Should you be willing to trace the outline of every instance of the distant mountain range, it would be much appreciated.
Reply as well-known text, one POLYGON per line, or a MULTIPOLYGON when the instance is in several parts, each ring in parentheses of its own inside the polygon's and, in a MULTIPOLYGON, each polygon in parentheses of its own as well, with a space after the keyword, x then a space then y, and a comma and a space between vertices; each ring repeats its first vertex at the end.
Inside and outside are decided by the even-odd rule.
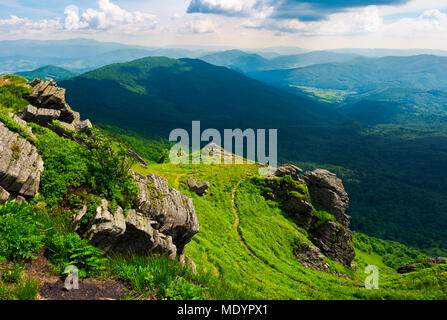
POLYGON ((59 67, 48 65, 50 66, 45 66, 32 71, 22 72, 17 73, 17 75, 21 76, 31 81, 38 78, 45 80, 53 79, 55 81, 66 79, 78 75, 76 73, 59 67))
POLYGON ((200 58, 209 63, 220 66, 224 66, 232 69, 246 73, 263 70, 284 69, 289 69, 317 64, 332 62, 343 62, 351 60, 359 56, 360 55, 351 54, 337 53, 326 51, 315 51, 306 53, 291 55, 281 55, 268 59, 256 53, 248 53, 238 50, 231 50, 209 54, 200 58))
POLYGON ((201 49, 193 50, 177 48, 162 48, 138 46, 107 42, 100 42, 95 40, 85 39, 72 39, 68 40, 47 40, 49 41, 28 40, 0 41, 0 74, 14 73, 33 70, 48 65, 53 65, 67 69, 79 73, 94 69, 109 64, 119 62, 123 62, 149 56, 166 56, 174 58, 190 57, 194 58, 205 54, 210 51, 199 50, 201 49))
POLYGON ((280 86, 298 85, 300 86, 362 92, 393 87, 401 87, 431 90, 447 90, 447 57, 442 57, 430 55, 418 55, 420 56, 400 57, 366 58, 362 57, 356 58, 347 62, 319 64, 296 69, 261 71, 248 73, 251 77, 273 85, 280 86))

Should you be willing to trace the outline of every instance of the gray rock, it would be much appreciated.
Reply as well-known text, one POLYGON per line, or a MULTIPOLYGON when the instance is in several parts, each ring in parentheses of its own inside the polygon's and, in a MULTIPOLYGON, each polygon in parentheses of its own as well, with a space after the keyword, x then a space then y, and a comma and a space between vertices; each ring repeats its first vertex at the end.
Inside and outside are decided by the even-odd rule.
POLYGON ((62 112, 58 110, 39 108, 39 109, 29 104, 20 114, 22 119, 27 122, 31 122, 36 123, 40 125, 45 126, 52 122, 54 120, 58 120, 62 112))
POLYGON ((19 125, 24 128, 33 139, 37 140, 36 136, 33 134, 32 130, 27 124, 27 122, 20 118, 16 115, 12 113, 10 113, 7 115, 19 125))
POLYGON ((312 230, 310 235, 310 239, 314 245, 318 247, 324 254, 347 267, 350 267, 352 261, 355 257, 355 252, 352 239, 352 232, 347 228, 332 221, 328 221, 312 230))
POLYGON ((41 157, 38 153, 36 147, 16 133, 9 130, 4 124, 0 122, 0 186, 9 193, 28 198, 33 197, 37 194, 40 182, 40 178, 43 171, 43 162, 41 157))
POLYGON ((307 195, 303 193, 302 189, 298 188, 294 182, 290 183, 281 179, 267 179, 266 182, 267 187, 269 187, 271 191, 267 192, 265 196, 270 199, 275 201, 279 201, 282 209, 295 218, 300 226, 306 230, 309 230, 314 222, 315 218, 314 209, 312 205, 311 200, 307 195), (296 196, 297 194, 301 197, 296 196))
POLYGON ((206 193, 210 186, 210 183, 206 181, 201 182, 197 182, 193 179, 187 179, 186 182, 187 187, 188 185, 189 190, 195 193, 200 196, 202 196, 206 193))
POLYGON ((147 166, 148 164, 143 158, 134 151, 129 149, 127 152, 127 156, 131 157, 132 158, 144 166, 147 166))
POLYGON ((20 117, 25 121, 38 123, 39 125, 48 126, 54 120, 60 121, 63 127, 65 123, 68 130, 76 130, 80 132, 84 132, 93 126, 89 120, 81 121, 79 113, 72 110, 65 100, 65 89, 59 88, 53 80, 45 81, 39 79, 35 79, 30 84, 33 88, 32 92, 28 97, 29 101, 34 105, 26 108, 20 113, 20 117))
POLYGON ((290 175, 293 179, 297 180, 299 179, 299 175, 303 172, 303 170, 296 166, 290 164, 286 164, 277 168, 274 174, 274 175, 278 177, 282 177, 288 175, 290 175))
MULTIPOLYGON (((185 246, 199 230, 198 220, 191 199, 186 197, 176 190, 168 188, 166 180, 153 174, 146 177, 132 171, 140 191, 139 196, 139 210, 130 210, 125 218, 120 207, 112 214, 108 208, 108 202, 103 198, 91 225, 84 235, 91 243, 105 252, 119 252, 124 253, 129 251, 137 253, 157 252, 166 254, 172 259, 183 255, 185 246)), ((74 219, 73 225, 75 229, 87 211, 85 206, 74 219)))
POLYGON ((199 225, 192 199, 185 196, 178 191, 168 187, 167 180, 154 174, 150 174, 146 177, 133 173, 140 192, 138 197, 139 207, 138 211, 147 219, 156 221, 154 228, 165 235, 170 236, 177 249, 177 255, 183 254, 185 246, 199 230, 199 225))
POLYGON ((122 208, 118 207, 116 211, 112 214, 108 207, 109 204, 107 200, 102 199, 101 204, 96 210, 96 214, 88 231, 86 232, 85 237, 89 240, 91 244, 99 248, 104 252, 108 252, 113 249, 119 239, 126 231, 126 223, 122 208))
POLYGON ((447 258, 441 257, 434 257, 430 258, 427 258, 421 261, 416 262, 407 264, 407 265, 402 266, 397 269, 397 272, 401 274, 409 273, 415 271, 418 266, 421 269, 430 267, 434 265, 443 264, 447 264, 447 258))
POLYGON ((329 267, 325 261, 325 257, 318 248, 305 242, 302 242, 297 250, 296 250, 295 254, 297 258, 305 267, 313 269, 319 271, 328 271, 329 267))
POLYGON ((339 222, 348 228, 350 221, 350 217, 344 213, 348 207, 349 199, 341 180, 334 174, 326 170, 318 169, 312 172, 306 172, 303 177, 303 179, 307 184, 311 197, 330 212, 336 219, 339 222))
POLYGON ((10 197, 10 193, 5 190, 5 189, 0 186, 0 203, 6 203, 4 202, 8 201, 9 197, 10 197))

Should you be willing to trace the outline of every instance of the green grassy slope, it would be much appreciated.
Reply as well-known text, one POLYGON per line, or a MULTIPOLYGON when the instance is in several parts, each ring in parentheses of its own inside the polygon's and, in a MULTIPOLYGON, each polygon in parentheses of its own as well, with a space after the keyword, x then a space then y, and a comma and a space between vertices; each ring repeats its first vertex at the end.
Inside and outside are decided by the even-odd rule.
POLYGON ((139 166, 135 169, 142 173, 153 172, 167 178, 171 187, 180 189, 184 193, 192 197, 200 221, 200 231, 187 247, 186 254, 192 258, 199 268, 212 273, 227 285, 226 295, 216 297, 230 299, 418 299, 425 298, 445 299, 445 267, 435 268, 431 272, 423 271, 424 277, 420 274, 400 275, 388 265, 405 263, 422 256, 415 250, 409 250, 401 245, 373 239, 362 235, 358 236, 357 258, 353 262, 358 266, 358 270, 348 269, 330 260, 332 273, 324 273, 304 268, 293 255, 294 248, 302 241, 308 241, 305 231, 296 226, 294 222, 273 203, 265 200, 259 187, 252 178, 257 174, 257 167, 253 165, 205 165, 199 166, 187 165, 175 166, 171 164, 151 164, 147 169, 139 166), (378 265, 380 273, 380 290, 366 290, 363 284, 365 278, 364 269, 369 264, 378 265), (188 191, 182 182, 191 177, 199 181, 211 181, 210 194, 200 197, 188 191), (351 279, 344 279, 342 275, 348 275, 351 279))

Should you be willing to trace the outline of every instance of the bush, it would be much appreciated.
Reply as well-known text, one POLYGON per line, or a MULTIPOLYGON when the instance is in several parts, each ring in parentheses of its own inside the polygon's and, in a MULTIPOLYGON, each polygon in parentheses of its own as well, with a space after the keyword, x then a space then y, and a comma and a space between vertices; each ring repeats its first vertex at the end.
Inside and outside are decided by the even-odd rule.
POLYGON ((43 243, 44 235, 41 229, 41 225, 37 220, 31 209, 27 204, 19 205, 14 202, 8 202, 3 205, 0 205, 0 256, 4 257, 8 259, 15 260, 34 258, 34 253, 43 247, 43 243))
POLYGON ((87 239, 81 239, 77 233, 70 233, 65 235, 59 234, 55 234, 50 237, 47 242, 47 255, 51 262, 59 273, 62 274, 67 266, 72 265, 77 267, 81 278, 98 276, 104 268, 104 259, 99 249, 89 245, 87 239))
POLYGON ((173 300, 198 300, 203 299, 204 289, 191 283, 187 281, 183 278, 180 278, 172 282, 171 282, 166 291, 166 298, 173 300))
POLYGON ((168 257, 155 255, 145 256, 131 255, 133 256, 115 256, 110 259, 110 268, 113 274, 124 281, 136 292, 143 295, 151 293, 159 298, 163 298, 167 297, 168 293, 173 296, 177 297, 182 294, 186 296, 197 293, 183 283, 184 279, 180 284, 174 284, 179 277, 189 279, 190 275, 188 269, 178 262, 170 260, 168 257))

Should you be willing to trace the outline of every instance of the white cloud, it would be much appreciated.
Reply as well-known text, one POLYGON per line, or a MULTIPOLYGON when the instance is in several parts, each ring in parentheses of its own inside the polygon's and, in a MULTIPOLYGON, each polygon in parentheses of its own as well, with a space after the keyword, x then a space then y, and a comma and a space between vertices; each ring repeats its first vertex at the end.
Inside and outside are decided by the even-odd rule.
POLYGON ((11 34, 22 34, 44 32, 72 32, 76 31, 86 33, 104 31, 110 31, 115 33, 130 34, 136 34, 143 33, 156 28, 158 21, 156 16, 151 14, 145 13, 139 11, 131 12, 123 9, 109 0, 99 0, 97 9, 89 8, 80 14, 78 7, 74 5, 67 6, 64 11, 65 19, 60 18, 47 20, 48 19, 37 20, 33 20, 26 18, 21 18, 13 15, 8 19, 0 20, 0 31, 11 34))
POLYGON ((22 34, 26 32, 28 33, 47 32, 54 30, 63 30, 64 26, 60 19, 51 19, 33 20, 26 18, 21 18, 11 14, 10 18, 0 20, 0 31, 7 32, 13 34, 22 34))
POLYGON ((195 34, 206 34, 215 33, 216 31, 217 26, 210 20, 194 19, 194 20, 184 23, 180 30, 178 30, 182 33, 183 33, 187 32, 195 34))

